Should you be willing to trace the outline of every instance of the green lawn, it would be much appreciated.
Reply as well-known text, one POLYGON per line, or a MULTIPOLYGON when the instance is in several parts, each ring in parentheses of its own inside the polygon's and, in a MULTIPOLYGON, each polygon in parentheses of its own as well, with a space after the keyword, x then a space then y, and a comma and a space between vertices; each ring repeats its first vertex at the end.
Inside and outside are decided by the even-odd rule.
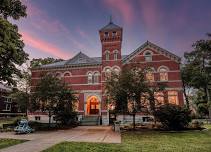
POLYGON ((14 145, 24 142, 26 141, 22 140, 10 139, 0 139, 0 149, 8 147, 14 145))
MULTIPOLYGON (((196 131, 174 132, 169 133, 165 132, 148 131, 138 132, 126 132, 122 133, 122 143, 120 144, 110 144, 88 143, 82 143, 70 142, 66 142, 56 145, 49 149, 44 151, 45 152, 210 152, 211 150, 211 129, 207 131, 196 131)), ((208 126, 206 127, 211 127, 211 126, 206 125, 208 126)))

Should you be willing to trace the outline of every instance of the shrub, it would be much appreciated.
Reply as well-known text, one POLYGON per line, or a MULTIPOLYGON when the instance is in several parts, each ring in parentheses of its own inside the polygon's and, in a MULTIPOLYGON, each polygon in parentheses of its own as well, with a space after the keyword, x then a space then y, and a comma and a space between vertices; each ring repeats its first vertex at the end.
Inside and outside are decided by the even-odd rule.
POLYGON ((62 125, 69 126, 76 126, 78 123, 77 117, 77 113, 75 112, 69 112, 62 111, 58 112, 55 118, 57 119, 55 120, 61 122, 62 125))
POLYGON ((181 130, 187 127, 189 123, 191 120, 190 111, 185 108, 181 107, 177 105, 171 104, 166 104, 158 107, 155 111, 154 115, 155 119, 161 123, 163 128, 169 130, 181 130))

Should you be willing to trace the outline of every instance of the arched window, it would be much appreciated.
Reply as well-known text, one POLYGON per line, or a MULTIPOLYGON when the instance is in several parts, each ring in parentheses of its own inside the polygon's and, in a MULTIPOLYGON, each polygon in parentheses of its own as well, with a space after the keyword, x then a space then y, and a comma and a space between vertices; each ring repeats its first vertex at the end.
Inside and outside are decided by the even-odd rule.
POLYGON ((65 72, 64 75, 64 77, 70 77, 71 76, 69 72, 65 72))
POLYGON ((105 52, 106 61, 110 60, 110 52, 108 51, 105 52))
POLYGON ((112 32, 112 37, 115 37, 117 34, 117 32, 115 31, 112 32))
POLYGON ((92 73, 90 71, 88 74, 88 84, 92 84, 93 80, 92 82, 92 73))
POLYGON ((166 67, 162 67, 160 68, 159 69, 160 77, 160 81, 168 81, 168 69, 166 67))
POLYGON ((55 76, 57 77, 55 78, 61 79, 62 76, 61 73, 57 72, 55 76))
POLYGON ((93 79, 94 83, 98 83, 99 81, 99 73, 97 72, 95 72, 93 76, 93 79))
POLYGON ((144 54, 145 61, 148 61, 146 62, 151 61, 152 61, 152 52, 150 51, 146 51, 144 54))
POLYGON ((106 77, 110 77, 111 75, 111 69, 110 68, 106 68, 105 71, 105 75, 106 77))
POLYGON ((105 32, 104 35, 106 38, 109 37, 109 33, 107 32, 105 32))
POLYGON ((115 50, 114 53, 114 60, 118 60, 118 50, 115 50))
POLYGON ((112 70, 115 74, 119 74, 120 70, 121 69, 117 66, 114 66, 112 69, 112 70))
POLYGON ((152 68, 150 68, 146 70, 146 80, 151 82, 154 81, 154 69, 152 68))

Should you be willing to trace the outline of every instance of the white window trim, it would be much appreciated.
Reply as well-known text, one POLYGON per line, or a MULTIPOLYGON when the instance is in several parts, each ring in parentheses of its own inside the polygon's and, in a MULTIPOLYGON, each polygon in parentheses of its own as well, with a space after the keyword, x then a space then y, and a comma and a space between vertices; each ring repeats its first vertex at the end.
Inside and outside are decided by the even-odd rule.
POLYGON ((71 72, 67 71, 66 71, 63 73, 63 77, 71 77, 71 72), (65 74, 69 74, 70 76, 65 76, 65 74))
POLYGON ((149 50, 148 50, 144 51, 143 55, 144 53, 144 58, 146 62, 151 62, 152 60, 153 52, 149 50), (150 57, 150 60, 146 60, 146 57, 150 57), (150 53, 150 55, 145 55, 148 53, 150 53))

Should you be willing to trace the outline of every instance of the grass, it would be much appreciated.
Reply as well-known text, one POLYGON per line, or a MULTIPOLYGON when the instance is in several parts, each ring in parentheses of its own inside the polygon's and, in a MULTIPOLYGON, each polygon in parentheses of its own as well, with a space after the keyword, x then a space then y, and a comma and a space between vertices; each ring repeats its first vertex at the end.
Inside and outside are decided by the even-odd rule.
POLYGON ((19 144, 25 142, 25 140, 9 139, 0 139, 0 149, 8 147, 14 145, 19 144))
POLYGON ((211 150, 211 125, 206 125, 206 127, 210 129, 205 131, 195 131, 173 132, 163 132, 153 131, 131 132, 122 132, 122 144, 111 144, 89 143, 66 142, 64 142, 56 145, 44 151, 45 152, 101 152, 210 152, 211 150))

